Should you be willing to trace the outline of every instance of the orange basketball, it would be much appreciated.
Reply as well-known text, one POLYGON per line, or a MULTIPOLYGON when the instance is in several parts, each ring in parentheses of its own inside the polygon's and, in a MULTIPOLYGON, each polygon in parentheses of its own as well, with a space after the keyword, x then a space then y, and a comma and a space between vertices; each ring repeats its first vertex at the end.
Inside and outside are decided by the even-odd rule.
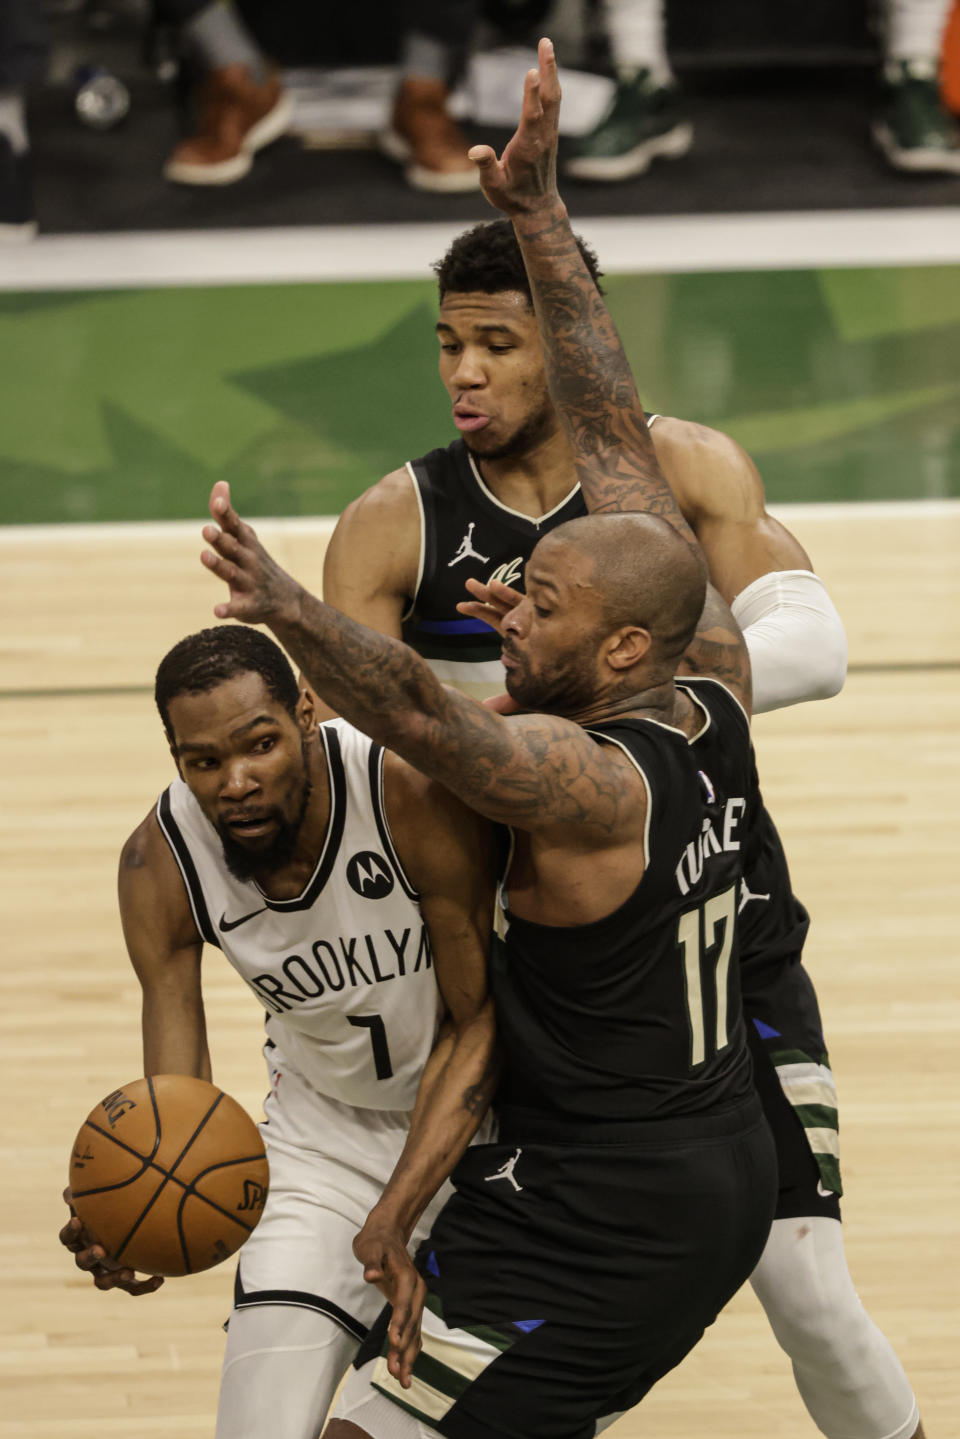
POLYGON ((164 1075, 138 1079, 113 1091, 96 1106, 79 1130, 71 1155, 69 1178, 74 1208, 87 1229, 115 1261, 141 1272, 171 1276, 200 1272, 222 1261, 239 1249, 261 1217, 268 1187, 268 1166, 262 1141, 253 1120, 237 1102, 210 1083, 189 1076, 164 1075))

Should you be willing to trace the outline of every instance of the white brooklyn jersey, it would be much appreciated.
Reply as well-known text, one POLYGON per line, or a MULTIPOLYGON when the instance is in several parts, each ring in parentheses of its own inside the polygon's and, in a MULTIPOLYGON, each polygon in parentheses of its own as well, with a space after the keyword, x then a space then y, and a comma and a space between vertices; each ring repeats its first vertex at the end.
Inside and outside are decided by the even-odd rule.
POLYGON ((383 750, 339 718, 319 726, 329 779, 330 815, 318 863, 302 893, 294 899, 271 900, 255 882, 237 880, 227 870, 219 837, 183 780, 176 780, 160 798, 156 812, 186 885, 198 930, 206 941, 221 948, 267 1013, 267 1034, 312 1088, 348 1105, 385 1110, 411 1110, 420 1077, 434 1042, 441 1007, 428 938, 415 893, 402 868, 389 831, 383 800, 383 750))

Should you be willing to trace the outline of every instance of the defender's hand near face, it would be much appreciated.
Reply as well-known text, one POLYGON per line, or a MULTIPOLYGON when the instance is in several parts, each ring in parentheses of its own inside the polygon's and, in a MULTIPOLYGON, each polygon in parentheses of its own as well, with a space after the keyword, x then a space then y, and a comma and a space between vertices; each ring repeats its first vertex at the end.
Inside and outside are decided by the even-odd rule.
POLYGON ((474 596, 473 600, 459 602, 456 607, 458 611, 466 616, 485 622, 502 635, 502 624, 505 616, 521 602, 522 596, 519 591, 497 580, 486 583, 471 578, 466 581, 466 589, 474 596))
POLYGON ((203 537, 213 549, 202 551, 201 562, 227 584, 230 592, 230 601, 214 606, 214 612, 218 618, 240 620, 250 624, 265 623, 298 617, 301 588, 272 558, 259 541, 252 527, 240 519, 231 504, 229 484, 221 480, 214 485, 210 498, 210 513, 216 524, 203 526, 203 537))
POLYGON ((542 38, 538 47, 538 68, 529 70, 525 79, 520 123, 499 160, 489 145, 474 146, 468 154, 478 167, 483 193, 491 204, 511 216, 537 211, 557 200, 556 164, 561 91, 552 40, 542 38))

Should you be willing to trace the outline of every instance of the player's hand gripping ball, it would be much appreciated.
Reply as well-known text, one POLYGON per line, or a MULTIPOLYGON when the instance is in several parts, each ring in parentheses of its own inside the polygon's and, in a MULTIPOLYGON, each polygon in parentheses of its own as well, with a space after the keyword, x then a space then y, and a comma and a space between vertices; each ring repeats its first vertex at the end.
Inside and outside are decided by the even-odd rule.
POLYGON ((237 1252, 262 1215, 268 1187, 268 1166, 263 1143, 252 1119, 237 1102, 205 1080, 184 1076, 164 1075, 138 1079, 117 1089, 98 1104, 81 1127, 73 1147, 69 1175, 73 1207, 86 1229, 117 1263, 153 1275, 178 1276, 207 1269, 237 1252))

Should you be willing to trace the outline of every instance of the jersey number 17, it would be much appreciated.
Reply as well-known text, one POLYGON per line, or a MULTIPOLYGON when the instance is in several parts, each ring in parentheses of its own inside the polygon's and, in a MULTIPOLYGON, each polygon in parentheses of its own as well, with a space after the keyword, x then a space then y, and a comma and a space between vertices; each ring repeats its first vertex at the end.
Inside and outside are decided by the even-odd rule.
POLYGON ((732 949, 736 906, 736 886, 711 897, 700 906, 682 913, 678 923, 677 943, 682 952, 685 982, 688 1022, 691 1040, 690 1068, 698 1067, 710 1055, 716 1054, 729 1043, 727 1028, 727 991, 729 963, 732 949), (713 997, 712 1009, 715 1015, 715 1027, 709 1037, 706 1031, 706 999, 711 990, 713 997), (722 926, 718 937, 717 926, 722 926))

